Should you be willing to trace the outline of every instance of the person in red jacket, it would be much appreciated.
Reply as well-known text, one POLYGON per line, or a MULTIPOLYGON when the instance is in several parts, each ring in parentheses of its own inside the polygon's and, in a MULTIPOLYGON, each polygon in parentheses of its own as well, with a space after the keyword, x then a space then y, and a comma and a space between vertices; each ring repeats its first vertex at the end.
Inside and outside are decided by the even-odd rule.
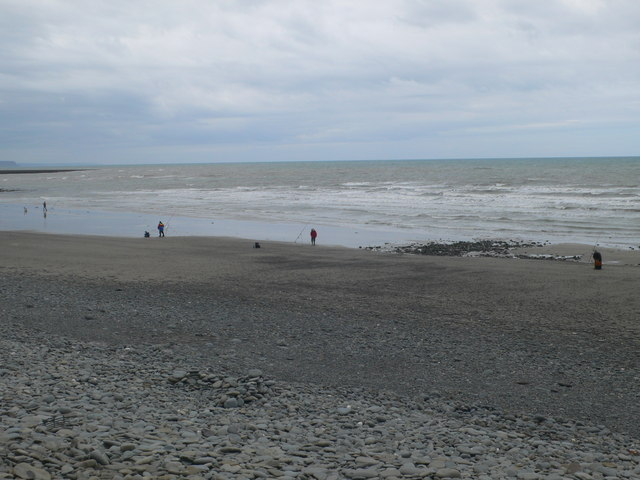
POLYGON ((311 244, 314 245, 315 245, 316 242, 317 232, 314 228, 312 228, 310 233, 311 239, 311 244))

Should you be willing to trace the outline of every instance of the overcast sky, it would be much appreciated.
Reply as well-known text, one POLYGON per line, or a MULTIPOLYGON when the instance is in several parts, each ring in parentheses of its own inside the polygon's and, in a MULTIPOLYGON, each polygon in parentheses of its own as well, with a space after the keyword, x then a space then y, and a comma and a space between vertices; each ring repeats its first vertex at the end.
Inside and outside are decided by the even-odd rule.
POLYGON ((631 0, 159 0, 0 0, 0 159, 24 163, 140 163, 244 161, 640 155, 640 0, 631 0))

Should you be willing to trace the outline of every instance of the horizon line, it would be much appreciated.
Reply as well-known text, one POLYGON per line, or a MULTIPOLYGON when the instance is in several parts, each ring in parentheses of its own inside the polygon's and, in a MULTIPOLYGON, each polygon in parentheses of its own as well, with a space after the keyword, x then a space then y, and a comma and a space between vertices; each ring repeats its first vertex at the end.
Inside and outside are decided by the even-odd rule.
POLYGON ((422 158, 352 159, 328 160, 255 160, 188 162, 172 162, 150 163, 145 162, 135 163, 95 163, 97 164, 75 162, 71 163, 40 163, 30 162, 26 163, 10 161, 0 161, 0 166, 7 169, 20 168, 45 168, 49 169, 69 167, 73 168, 84 167, 98 168, 103 167, 122 167, 145 166, 174 165, 211 165, 218 164, 222 165, 237 164, 264 164, 323 163, 341 163, 374 162, 453 161, 476 161, 499 160, 570 160, 581 159, 585 160, 604 159, 640 159, 640 155, 617 155, 609 156, 598 155, 594 156, 533 156, 511 157, 504 156, 488 157, 444 157, 422 158))

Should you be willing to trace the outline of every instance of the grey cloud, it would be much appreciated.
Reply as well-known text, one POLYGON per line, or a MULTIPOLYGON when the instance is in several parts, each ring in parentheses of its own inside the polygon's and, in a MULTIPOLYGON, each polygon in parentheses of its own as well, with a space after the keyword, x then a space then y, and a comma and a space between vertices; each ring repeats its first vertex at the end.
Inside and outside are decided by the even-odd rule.
MULTIPOLYGON (((490 142, 478 141, 475 132, 496 138, 495 150, 514 143, 507 138, 514 124, 543 140, 545 135, 557 142, 563 129, 579 130, 582 120, 606 130, 637 128, 640 68, 638 23, 640 19, 640 5, 635 0, 519 2, 500 0, 454 1, 410 0, 364 3, 356 1, 258 1, 244 2, 191 0, 183 2, 158 1, 152 3, 112 1, 55 3, 27 0, 0 5, 0 65, 0 137, 7 146, 0 158, 29 151, 35 145, 49 145, 52 152, 62 144, 100 145, 122 156, 126 150, 151 151, 157 147, 186 151, 226 151, 245 159, 251 150, 272 147, 274 158, 286 151, 321 151, 359 156, 371 151, 396 151, 414 157, 429 156, 429 152, 454 152, 458 147, 462 157, 477 144, 477 156, 492 156, 490 142)), ((542 140, 530 140, 522 144, 523 155, 534 155, 542 140)), ((638 144, 629 136, 623 148, 633 150, 638 144)), ((558 155, 572 154, 558 143, 558 155)), ((611 133, 619 149, 620 135, 611 133)))

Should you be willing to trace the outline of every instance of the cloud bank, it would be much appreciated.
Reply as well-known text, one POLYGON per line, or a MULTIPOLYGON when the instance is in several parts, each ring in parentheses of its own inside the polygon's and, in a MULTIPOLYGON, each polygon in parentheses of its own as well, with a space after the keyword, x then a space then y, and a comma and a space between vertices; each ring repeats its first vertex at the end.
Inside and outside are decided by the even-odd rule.
POLYGON ((548 0, 542 3, 516 0, 389 0, 384 2, 281 0, 85 1, 3 0, 0 5, 0 160, 46 163, 123 163, 522 156, 638 155, 640 115, 640 3, 635 0, 548 0))

